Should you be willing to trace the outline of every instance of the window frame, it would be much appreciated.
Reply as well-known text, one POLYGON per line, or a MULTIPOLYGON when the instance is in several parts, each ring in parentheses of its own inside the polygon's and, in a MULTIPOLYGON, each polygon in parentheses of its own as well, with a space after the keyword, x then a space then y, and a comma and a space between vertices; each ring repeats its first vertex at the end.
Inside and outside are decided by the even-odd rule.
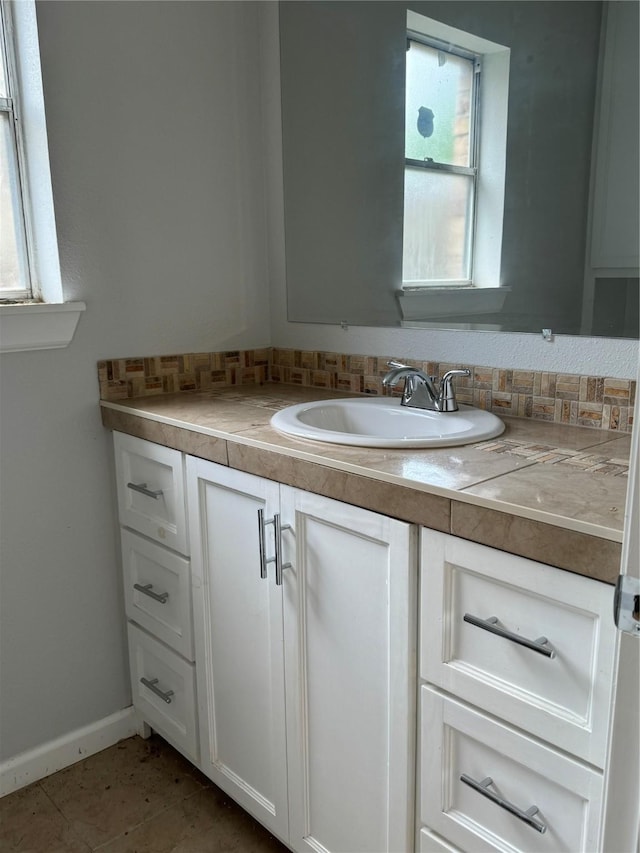
POLYGON ((14 92, 16 85, 19 93, 19 114, 15 127, 19 128, 18 149, 21 159, 23 216, 28 230, 28 243, 31 293, 29 298, 0 298, 0 353, 10 353, 65 348, 72 342, 81 315, 87 307, 82 301, 64 301, 53 196, 35 0, 0 0, 6 25, 9 32, 7 54, 11 57, 14 92))
POLYGON ((33 299, 36 289, 34 278, 34 242, 31 215, 31 203, 28 186, 26 153, 24 141, 15 31, 11 5, 3 0, 0 0, 0 60, 3 64, 8 98, 0 98, 0 111, 9 118, 9 134, 11 142, 9 157, 9 178, 12 184, 14 226, 16 234, 16 249, 18 257, 22 287, 10 289, 0 287, 0 304, 24 303, 33 299))
POLYGON ((447 174, 467 176, 471 178, 470 196, 467 214, 464 251, 468 260, 467 264, 468 278, 456 280, 446 279, 405 280, 403 274, 402 287, 403 292, 430 290, 436 288, 457 289, 474 287, 474 269, 480 146, 482 55, 448 41, 408 28, 406 35, 408 53, 413 42, 463 58, 472 64, 473 83, 470 101, 469 154, 469 166, 465 167, 447 163, 441 163, 428 158, 421 160, 404 157, 404 175, 410 169, 419 169, 447 174))

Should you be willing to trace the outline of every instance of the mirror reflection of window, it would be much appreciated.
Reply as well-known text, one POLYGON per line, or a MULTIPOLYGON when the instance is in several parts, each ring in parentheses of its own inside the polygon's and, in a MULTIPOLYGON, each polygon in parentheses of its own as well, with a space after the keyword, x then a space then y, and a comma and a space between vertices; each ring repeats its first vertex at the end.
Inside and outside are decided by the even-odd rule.
POLYGON ((472 254, 476 168, 475 133, 480 73, 480 59, 469 52, 430 40, 426 41, 412 36, 407 41, 405 133, 405 187, 403 281, 406 286, 472 285, 472 254))

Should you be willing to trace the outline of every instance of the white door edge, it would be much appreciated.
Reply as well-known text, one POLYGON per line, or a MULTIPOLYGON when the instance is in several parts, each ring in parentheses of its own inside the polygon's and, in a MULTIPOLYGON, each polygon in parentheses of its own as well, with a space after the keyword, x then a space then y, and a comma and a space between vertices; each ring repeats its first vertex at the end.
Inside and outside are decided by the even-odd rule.
MULTIPOLYGON (((605 797, 603 818, 602 853, 620 853, 624 851, 640 851, 640 770, 637 759, 640 752, 640 638, 627 633, 618 632, 618 642, 616 673, 610 729, 610 744, 607 764, 605 768, 605 797)), ((640 574, 640 370, 639 364, 636 400, 625 517, 625 523, 620 572, 637 578, 640 574)))

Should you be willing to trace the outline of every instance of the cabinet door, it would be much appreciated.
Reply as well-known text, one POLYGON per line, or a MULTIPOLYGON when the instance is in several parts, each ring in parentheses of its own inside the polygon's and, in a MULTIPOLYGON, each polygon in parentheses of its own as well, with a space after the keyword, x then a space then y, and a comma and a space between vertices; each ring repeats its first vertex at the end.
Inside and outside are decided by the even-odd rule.
MULTIPOLYGON (((258 509, 264 509, 266 519, 278 512, 278 484, 191 457, 187 458, 189 514, 192 554, 193 598, 202 761, 201 770, 280 838, 288 837, 281 586, 275 586, 271 565, 268 579, 261 579, 258 531, 258 509)), ((269 556, 273 553, 273 536, 267 527, 266 539, 269 556)))
POLYGON ((415 579, 413 533, 410 525, 315 495, 282 486, 281 491, 282 520, 292 528, 283 532, 284 559, 293 565, 284 571, 287 727, 289 766, 290 844, 297 851, 365 852, 413 850, 413 764, 415 627, 412 604, 415 579))

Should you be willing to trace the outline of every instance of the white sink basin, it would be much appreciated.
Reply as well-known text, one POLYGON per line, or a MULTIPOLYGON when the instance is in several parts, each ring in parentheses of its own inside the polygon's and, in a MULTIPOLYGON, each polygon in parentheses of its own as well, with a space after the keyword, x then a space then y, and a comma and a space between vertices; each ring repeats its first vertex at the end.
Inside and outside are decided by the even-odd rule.
POLYGON ((463 445, 495 437, 503 432, 505 427, 502 421, 492 413, 469 406, 460 405, 458 412, 440 413, 400 406, 400 398, 375 397, 371 398, 350 398, 299 404, 288 407, 271 417, 271 425, 280 432, 300 438, 347 445, 395 448, 419 448, 463 445))

